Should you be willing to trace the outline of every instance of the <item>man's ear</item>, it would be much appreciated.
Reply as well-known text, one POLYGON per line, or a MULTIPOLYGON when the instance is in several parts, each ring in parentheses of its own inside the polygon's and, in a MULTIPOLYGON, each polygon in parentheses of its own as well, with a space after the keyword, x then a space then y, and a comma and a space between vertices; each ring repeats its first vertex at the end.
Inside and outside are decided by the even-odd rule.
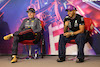
POLYGON ((75 14, 76 12, 76 10, 72 10, 74 11, 75 14))
POLYGON ((34 15, 36 14, 35 12, 34 15))

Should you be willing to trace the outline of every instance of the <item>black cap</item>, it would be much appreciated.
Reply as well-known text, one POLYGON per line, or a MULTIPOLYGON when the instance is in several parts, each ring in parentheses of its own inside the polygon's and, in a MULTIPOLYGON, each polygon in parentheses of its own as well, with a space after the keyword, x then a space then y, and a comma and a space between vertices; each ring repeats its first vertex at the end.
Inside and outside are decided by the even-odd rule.
POLYGON ((35 13, 35 9, 31 8, 30 8, 25 12, 31 12, 35 13))

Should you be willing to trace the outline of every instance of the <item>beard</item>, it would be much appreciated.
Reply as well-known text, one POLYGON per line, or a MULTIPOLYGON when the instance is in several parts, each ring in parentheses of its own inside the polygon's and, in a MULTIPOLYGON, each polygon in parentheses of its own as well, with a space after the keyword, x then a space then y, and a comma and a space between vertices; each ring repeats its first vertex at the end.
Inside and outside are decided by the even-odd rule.
POLYGON ((67 15, 71 18, 74 18, 76 14, 74 12, 72 15, 67 15))

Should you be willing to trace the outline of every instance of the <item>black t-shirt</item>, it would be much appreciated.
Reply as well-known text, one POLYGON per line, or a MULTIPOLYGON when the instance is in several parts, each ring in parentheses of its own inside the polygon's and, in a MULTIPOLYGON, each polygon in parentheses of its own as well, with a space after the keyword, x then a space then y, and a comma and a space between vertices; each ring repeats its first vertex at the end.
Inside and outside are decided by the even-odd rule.
POLYGON ((76 17, 73 19, 72 19, 68 16, 67 15, 64 19, 64 23, 65 25, 65 21, 70 21, 68 25, 69 30, 71 31, 75 31, 79 30, 79 25, 84 25, 84 18, 81 16, 77 14, 76 13, 76 17))

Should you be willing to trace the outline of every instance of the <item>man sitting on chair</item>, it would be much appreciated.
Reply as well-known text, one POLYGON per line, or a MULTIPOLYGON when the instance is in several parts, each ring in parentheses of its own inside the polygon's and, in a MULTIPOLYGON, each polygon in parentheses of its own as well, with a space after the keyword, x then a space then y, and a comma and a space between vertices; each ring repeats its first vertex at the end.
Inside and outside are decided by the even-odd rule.
POLYGON ((36 40, 32 42, 34 43, 35 43, 35 44, 39 42, 41 33, 40 33, 42 29, 40 20, 36 18, 34 18, 35 14, 35 10, 33 8, 29 8, 27 11, 28 15, 29 18, 24 20, 21 25, 18 31, 17 30, 14 34, 10 34, 6 36, 4 36, 4 40, 8 40, 13 37, 14 38, 13 42, 12 53, 12 58, 11 63, 13 63, 17 62, 17 58, 16 57, 18 49, 18 42, 20 42, 24 40, 32 40, 36 37, 34 36, 37 35, 36 38, 36 40), (34 31, 35 34, 33 34, 34 31))
POLYGON ((66 56, 65 55, 65 51, 66 53, 65 49, 67 48, 65 48, 66 42, 67 44, 70 40, 75 39, 76 44, 77 42, 78 49, 78 53, 76 62, 78 63, 83 62, 84 62, 84 51, 85 37, 85 33, 83 32, 85 32, 84 28, 85 30, 84 20, 85 19, 81 16, 77 14, 76 15, 76 11, 77 11, 75 7, 71 5, 70 4, 66 10, 67 12, 68 10, 68 17, 67 15, 64 19, 64 34, 61 34, 60 36, 58 50, 59 48, 59 59, 57 59, 57 62, 61 62, 65 61, 66 56))

